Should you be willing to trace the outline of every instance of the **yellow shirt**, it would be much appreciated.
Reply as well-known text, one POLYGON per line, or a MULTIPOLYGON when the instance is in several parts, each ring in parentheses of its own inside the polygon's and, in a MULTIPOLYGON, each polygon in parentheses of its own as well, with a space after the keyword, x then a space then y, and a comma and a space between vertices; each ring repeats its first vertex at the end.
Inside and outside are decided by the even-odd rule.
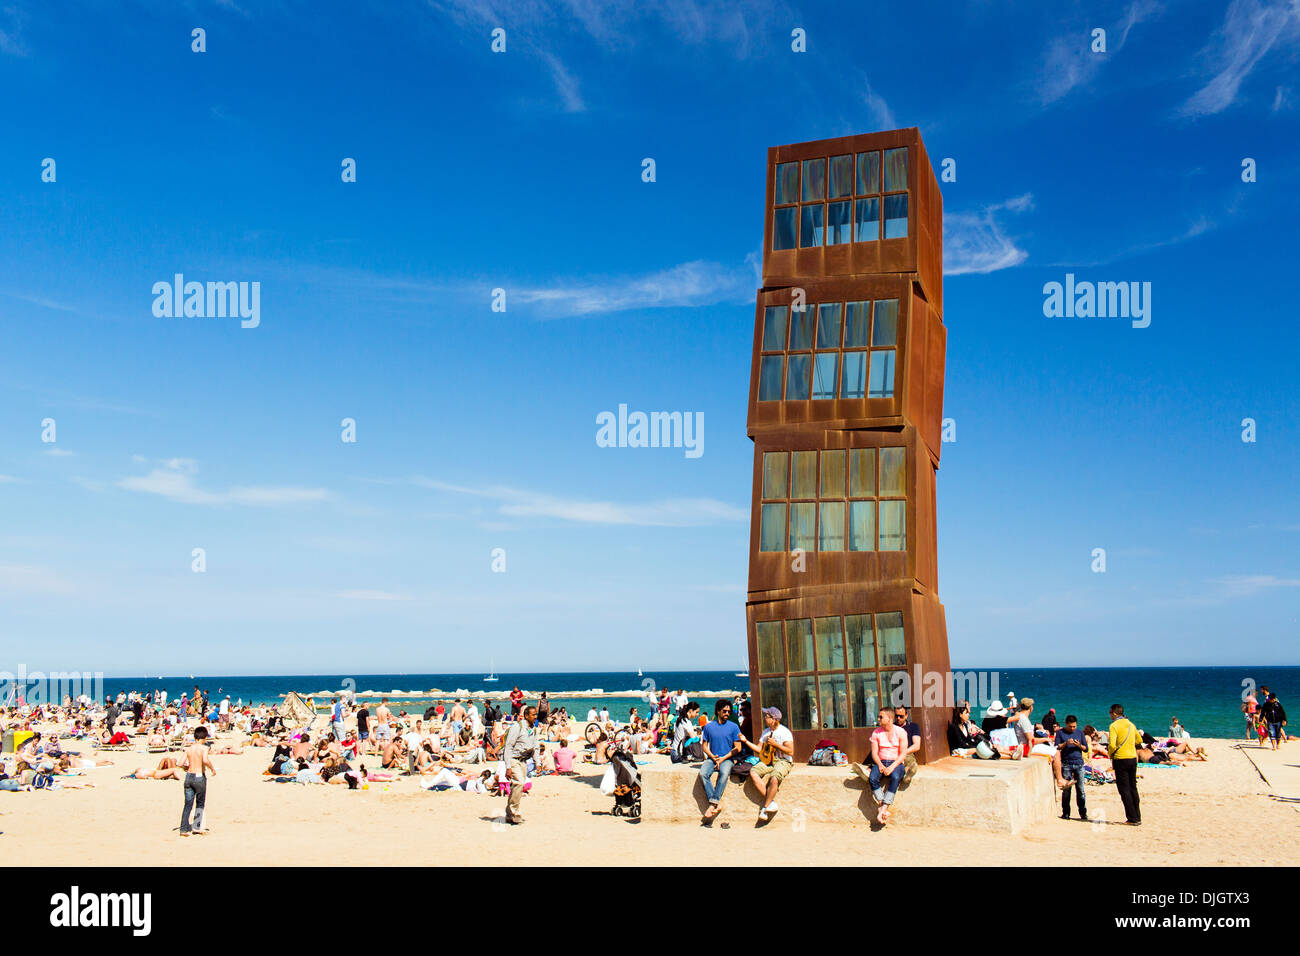
POLYGON ((1126 718, 1122 717, 1113 722, 1109 728, 1108 751, 1112 759, 1135 759, 1137 755, 1136 747, 1137 735, 1137 729, 1133 723, 1126 718))

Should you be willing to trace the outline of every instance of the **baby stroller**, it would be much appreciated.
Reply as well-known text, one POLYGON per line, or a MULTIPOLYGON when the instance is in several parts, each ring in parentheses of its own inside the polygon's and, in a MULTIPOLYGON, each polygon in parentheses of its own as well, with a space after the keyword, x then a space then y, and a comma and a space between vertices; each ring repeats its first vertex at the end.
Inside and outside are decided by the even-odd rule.
POLYGON ((641 812, 641 777, 633 756, 627 749, 621 747, 610 754, 610 762, 614 772, 615 780, 613 815, 639 819, 641 812))

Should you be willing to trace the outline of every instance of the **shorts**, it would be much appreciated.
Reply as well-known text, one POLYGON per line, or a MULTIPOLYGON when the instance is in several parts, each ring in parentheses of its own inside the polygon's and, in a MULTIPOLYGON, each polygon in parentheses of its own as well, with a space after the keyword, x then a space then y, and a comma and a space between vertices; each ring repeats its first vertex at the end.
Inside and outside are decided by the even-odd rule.
POLYGON ((1268 723, 1268 737, 1273 740, 1277 740, 1280 738, 1281 728, 1281 722, 1277 723, 1268 723))
POLYGON ((786 778, 793 766, 791 761, 782 759, 775 759, 771 766, 760 763, 753 765, 750 776, 760 779, 770 776, 780 782, 786 778))
POLYGON ((359 732, 358 739, 363 741, 369 739, 370 734, 368 730, 364 730, 359 732))
POLYGON ((388 725, 380 724, 376 729, 375 734, 377 740, 388 740, 390 737, 390 729, 388 725))

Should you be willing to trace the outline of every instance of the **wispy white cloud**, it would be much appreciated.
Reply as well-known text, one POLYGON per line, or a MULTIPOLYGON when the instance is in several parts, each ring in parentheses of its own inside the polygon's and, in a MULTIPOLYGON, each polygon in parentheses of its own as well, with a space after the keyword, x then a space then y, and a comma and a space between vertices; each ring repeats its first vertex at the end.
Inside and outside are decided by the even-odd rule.
POLYGON ((897 128, 895 117, 884 98, 868 84, 864 93, 864 97, 868 113, 876 129, 889 130, 897 128))
POLYGON ((55 447, 51 448, 45 449, 44 454, 53 457, 72 457, 76 455, 76 452, 60 448, 55 447))
POLYGON ((1300 587, 1300 579, 1282 578, 1270 574, 1266 575, 1231 575, 1213 579, 1207 583, 1219 588, 1219 597, 1225 600, 1251 597, 1273 590, 1300 587))
POLYGON ((49 568, 34 566, 5 564, 0 566, 0 593, 62 595, 71 595, 78 592, 74 584, 49 568))
POLYGON ((127 490, 157 495, 180 503, 208 505, 223 505, 278 506, 322 501, 330 497, 326 490, 318 488, 251 486, 234 487, 224 491, 210 491, 199 488, 195 480, 198 470, 197 464, 189 459, 174 458, 162 462, 146 475, 123 478, 116 483, 117 487, 127 490))
MULTIPOLYGON (((1197 117, 1219 113, 1233 104, 1243 82, 1266 54, 1278 43, 1295 42, 1300 36, 1300 5, 1294 0, 1278 0, 1270 3, 1257 0, 1233 0, 1226 14, 1224 24, 1202 54, 1212 65, 1213 75, 1206 84, 1184 103, 1179 111, 1182 116, 1197 117)), ((1280 87, 1274 108, 1282 101, 1280 87)))
POLYGON ((541 517, 586 524, 679 527, 696 526, 749 520, 750 511, 714 499, 702 498, 675 498, 629 503, 565 498, 502 486, 472 488, 415 476, 410 483, 429 489, 495 500, 499 514, 517 517, 541 517))
POLYGON ((27 51, 19 38, 25 19, 25 14, 19 7, 6 5, 0 8, 0 54, 19 56, 27 56, 27 51))
MULTIPOLYGON (((588 108, 579 91, 579 81, 557 51, 566 38, 582 45, 568 59, 592 62, 591 47, 610 56, 635 46, 658 41, 667 33, 672 50, 709 45, 738 60, 747 57, 753 49, 752 38, 771 34, 775 24, 790 21, 792 14, 786 5, 765 0, 657 0, 653 3, 613 2, 587 0, 425 0, 429 8, 481 34, 486 45, 487 32, 499 26, 507 30, 507 51, 520 50, 545 64, 560 101, 566 112, 581 112, 588 108), (545 49, 532 39, 535 35, 547 38, 545 49), (663 34, 650 29, 657 26, 663 34)), ((787 35, 792 26, 783 26, 787 35)))
POLYGON ((357 589, 359 590, 346 590, 337 592, 336 596, 343 599, 350 600, 375 601, 408 601, 412 599, 408 596, 401 594, 379 590, 357 589))
POLYGON ((728 267, 713 262, 691 261, 646 275, 587 279, 561 283, 546 287, 526 287, 517 291, 508 290, 509 302, 534 307, 542 318, 569 317, 651 308, 705 306, 726 302, 742 302, 754 295, 754 279, 749 269, 728 267))
POLYGON ((0 484, 11 483, 22 483, 24 480, 14 476, 5 474, 0 474, 0 484))
POLYGON ((586 105, 581 95, 578 82, 558 57, 550 53, 543 53, 542 58, 549 68, 553 82, 564 106, 566 112, 575 113, 586 111, 586 105))
POLYGON ((1006 234, 1000 220, 1001 213, 1019 213, 1033 208, 1032 194, 1026 194, 984 208, 977 213, 954 213, 944 216, 944 271, 946 275, 981 274, 1018 266, 1029 255, 1006 234))
POLYGON ((1091 31, 1074 29, 1053 38, 1045 55, 1038 79, 1038 94, 1041 104, 1049 105, 1063 98, 1076 88, 1090 83, 1108 56, 1117 53, 1123 48, 1136 25, 1159 15, 1164 9, 1154 0, 1134 0, 1127 8, 1119 23, 1107 29, 1107 47, 1105 53, 1093 53, 1091 31))

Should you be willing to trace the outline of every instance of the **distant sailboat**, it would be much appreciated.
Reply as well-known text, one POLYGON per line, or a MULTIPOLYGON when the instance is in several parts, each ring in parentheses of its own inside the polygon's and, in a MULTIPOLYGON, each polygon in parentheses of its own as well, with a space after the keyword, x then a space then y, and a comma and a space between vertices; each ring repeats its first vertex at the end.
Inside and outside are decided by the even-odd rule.
POLYGON ((747 664, 742 672, 737 672, 734 676, 738 677, 747 678, 750 676, 747 664))
POLYGON ((639 666, 638 669, 637 676, 642 678, 643 674, 642 669, 639 666))
POLYGON ((495 674, 494 658, 490 658, 490 673, 482 679, 485 682, 497 682, 498 679, 495 674))

